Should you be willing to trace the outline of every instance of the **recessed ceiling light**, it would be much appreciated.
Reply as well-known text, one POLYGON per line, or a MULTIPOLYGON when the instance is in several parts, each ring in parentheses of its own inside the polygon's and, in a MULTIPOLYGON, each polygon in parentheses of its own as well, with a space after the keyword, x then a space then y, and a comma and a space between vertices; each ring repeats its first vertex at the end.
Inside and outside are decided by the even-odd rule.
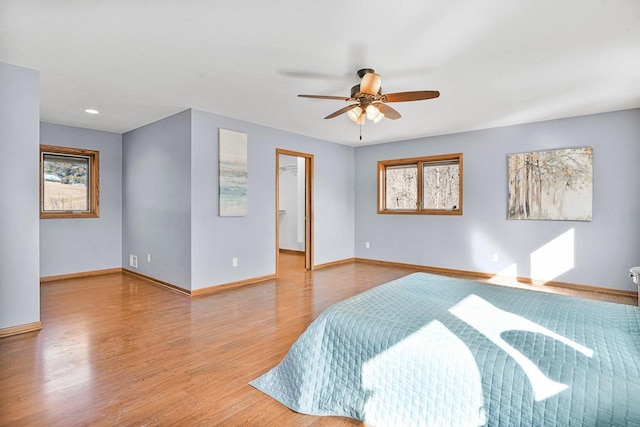
POLYGON ((95 109, 85 109, 85 112, 89 114, 99 114, 99 111, 95 109))

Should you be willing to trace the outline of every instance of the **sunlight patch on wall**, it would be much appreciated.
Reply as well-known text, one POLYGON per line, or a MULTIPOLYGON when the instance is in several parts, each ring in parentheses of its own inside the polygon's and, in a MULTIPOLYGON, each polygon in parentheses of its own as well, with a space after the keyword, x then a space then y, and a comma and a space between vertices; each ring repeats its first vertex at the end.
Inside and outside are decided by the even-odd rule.
POLYGON ((575 267, 575 233, 574 228, 572 228, 535 251, 531 253, 530 259, 531 267, 531 278, 538 281, 548 282, 575 267))
POLYGON ((488 280, 489 283, 498 284, 502 284, 503 282, 502 278, 517 279, 517 263, 513 263, 508 266, 489 279, 488 280))
POLYGON ((502 247, 499 241, 494 236, 483 230, 475 227, 470 234, 470 253, 473 264, 479 271, 487 271, 492 272, 501 267, 511 259, 508 249, 502 247), (496 259, 491 259, 495 254, 496 259), (500 261, 496 261, 499 257, 500 261))

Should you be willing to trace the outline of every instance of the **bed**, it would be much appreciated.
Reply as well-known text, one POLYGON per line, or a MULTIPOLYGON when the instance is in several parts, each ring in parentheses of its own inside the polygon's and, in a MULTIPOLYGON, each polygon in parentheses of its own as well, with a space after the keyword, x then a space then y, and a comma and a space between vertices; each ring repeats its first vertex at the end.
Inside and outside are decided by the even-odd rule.
POLYGON ((415 273, 379 286, 333 305, 323 312, 296 341, 282 361, 250 384, 295 411, 312 415, 333 415, 351 417, 375 426, 543 426, 640 426, 640 308, 624 305, 503 287, 424 273, 415 273))

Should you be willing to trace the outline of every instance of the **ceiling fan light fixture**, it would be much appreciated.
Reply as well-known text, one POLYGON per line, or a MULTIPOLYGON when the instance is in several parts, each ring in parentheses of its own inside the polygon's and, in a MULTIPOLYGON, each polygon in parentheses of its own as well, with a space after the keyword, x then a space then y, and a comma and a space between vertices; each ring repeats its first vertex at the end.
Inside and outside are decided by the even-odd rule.
POLYGON ((360 91, 363 93, 375 96, 379 92, 381 85, 381 79, 379 74, 369 72, 365 74, 362 78, 360 85, 360 91))
POLYGON ((362 108, 358 106, 347 112, 347 116, 348 116, 350 120, 357 123, 359 119, 362 115, 362 108))
POLYGON ((356 124, 363 126, 368 119, 378 124, 383 118, 394 120, 401 118, 401 114, 386 103, 391 103, 426 100, 440 97, 440 92, 436 90, 427 90, 389 93, 383 94, 381 88, 381 78, 372 68, 364 68, 357 71, 357 75, 361 79, 361 83, 352 87, 350 97, 346 97, 322 95, 297 95, 301 97, 320 99, 339 100, 356 103, 343 107, 324 118, 329 119, 345 114, 356 124))
POLYGON ((369 104, 366 108, 366 114, 368 119, 370 120, 374 120, 381 114, 379 110, 375 105, 369 104))

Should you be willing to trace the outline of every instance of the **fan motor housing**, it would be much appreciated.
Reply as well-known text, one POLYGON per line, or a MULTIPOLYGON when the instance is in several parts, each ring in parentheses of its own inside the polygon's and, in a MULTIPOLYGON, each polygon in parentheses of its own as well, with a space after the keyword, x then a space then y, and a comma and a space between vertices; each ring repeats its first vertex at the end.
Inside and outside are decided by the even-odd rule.
POLYGON ((358 77, 362 79, 366 73, 372 73, 376 72, 372 69, 368 68, 364 68, 357 71, 357 73, 358 77))
MULTIPOLYGON (((351 98, 358 99, 364 96, 363 95, 360 90, 360 86, 359 84, 354 86, 351 89, 351 98), (356 95, 360 95, 361 96, 356 96, 356 95)), ((381 95, 382 91, 382 88, 380 88, 377 95, 381 95)))

